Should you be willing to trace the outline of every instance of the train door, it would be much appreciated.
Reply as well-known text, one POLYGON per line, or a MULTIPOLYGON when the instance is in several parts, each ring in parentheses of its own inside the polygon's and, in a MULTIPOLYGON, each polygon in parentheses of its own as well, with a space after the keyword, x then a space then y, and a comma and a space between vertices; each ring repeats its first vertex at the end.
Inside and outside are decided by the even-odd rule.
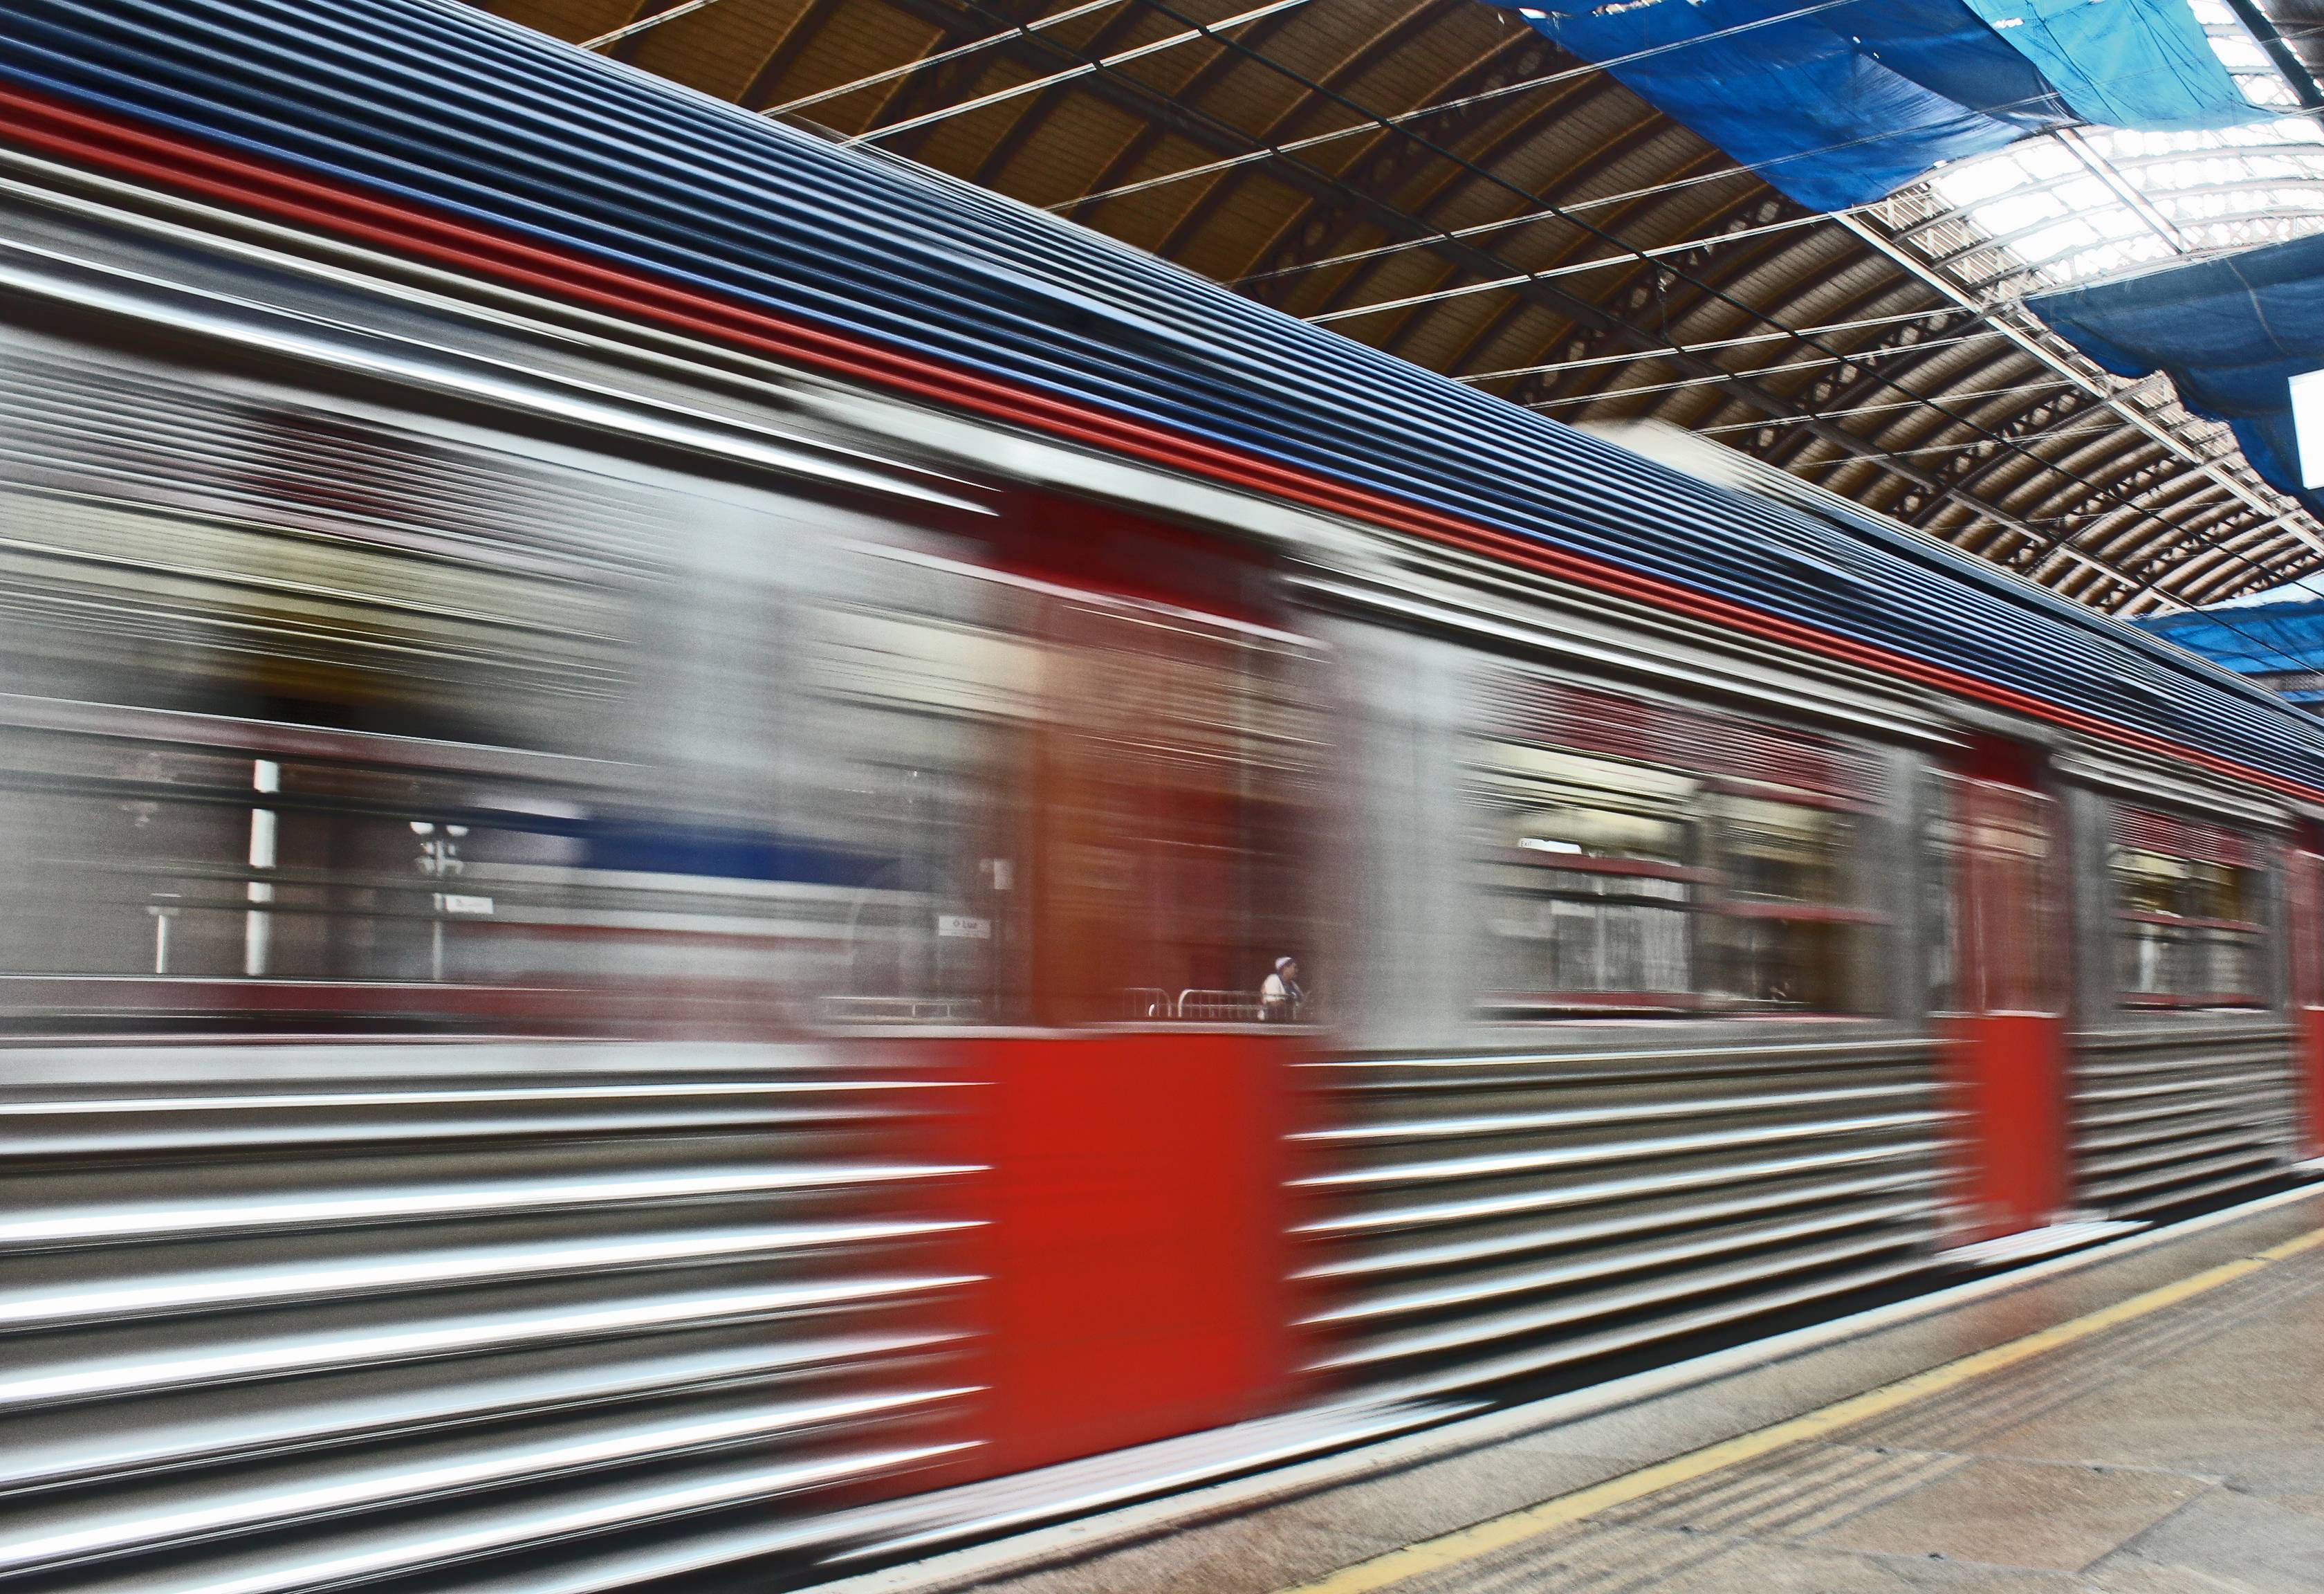
POLYGON ((2287 902, 2291 951, 2290 997, 2300 1064, 2301 1155, 2308 1158, 2324 1157, 2324 853, 2316 849, 2324 838, 2310 824, 2289 856, 2287 902))
POLYGON ((973 1077, 992 1086, 985 1141, 965 1158, 993 1169, 989 1255, 994 1315, 987 1470, 1015 1470, 1248 1420, 1282 1404, 1291 1382, 1286 1136, 1294 1126, 1290 1080, 1305 1026, 1261 996, 1277 958, 1313 962, 1305 904, 1313 802, 1312 647, 1225 594, 1238 575, 1210 548, 1127 516, 1080 507, 1032 521, 1083 533, 1069 549, 1040 538, 1012 560, 1036 679, 1033 709, 1011 756, 1027 799, 1018 845, 991 861, 1024 937, 1020 1023, 964 1043, 973 1077))
POLYGON ((1948 901, 1949 989, 1937 997, 1955 1095, 1965 1117, 1960 1181, 1969 1218, 1963 1239, 1973 1244, 2034 1229, 2052 1222, 2067 1203, 2066 1043, 2062 993, 2064 919, 2057 902, 2060 821, 2052 800, 2032 788, 2029 771, 2005 746, 1977 760, 1977 772, 1947 780, 1941 886, 1948 901))

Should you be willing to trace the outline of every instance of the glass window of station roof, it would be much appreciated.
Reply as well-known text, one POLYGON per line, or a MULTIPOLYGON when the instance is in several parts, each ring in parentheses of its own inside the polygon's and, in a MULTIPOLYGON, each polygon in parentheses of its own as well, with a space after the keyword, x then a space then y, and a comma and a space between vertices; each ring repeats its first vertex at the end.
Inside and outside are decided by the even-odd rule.
POLYGON ((2032 279, 2011 283, 2006 297, 2119 275, 2165 264, 2270 244, 2324 230, 2324 131, 2223 0, 2191 0, 2191 9, 2247 100, 2276 113, 2271 119, 2223 129, 2146 133, 2093 127, 2024 141, 1988 155, 1941 168, 1929 180, 1935 199, 2026 268, 2032 279))

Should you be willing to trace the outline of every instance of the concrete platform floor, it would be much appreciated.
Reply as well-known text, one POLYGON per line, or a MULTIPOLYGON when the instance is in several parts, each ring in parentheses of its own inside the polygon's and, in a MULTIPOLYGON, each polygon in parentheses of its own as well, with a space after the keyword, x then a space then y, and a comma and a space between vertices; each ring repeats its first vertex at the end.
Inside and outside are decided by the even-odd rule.
POLYGON ((2324 1194, 2317 1194, 1627 1407, 1551 1426, 1028 1572, 964 1571, 949 1587, 993 1594, 2324 1594, 2324 1194))

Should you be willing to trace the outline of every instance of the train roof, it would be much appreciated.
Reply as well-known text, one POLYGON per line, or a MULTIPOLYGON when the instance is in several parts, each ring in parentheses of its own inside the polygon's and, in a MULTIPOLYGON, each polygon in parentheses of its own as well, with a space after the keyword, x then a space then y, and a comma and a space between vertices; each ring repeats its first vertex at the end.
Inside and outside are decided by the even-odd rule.
POLYGON ((1259 304, 1104 236, 905 162, 852 151, 444 0, 345 0, 326 9, 280 0, 17 0, 0 18, 0 136, 35 151, 198 193, 918 396, 1502 558, 2247 779, 2310 801, 2324 801, 2324 725, 2200 660, 1839 500, 1784 502, 1700 479, 1259 304))

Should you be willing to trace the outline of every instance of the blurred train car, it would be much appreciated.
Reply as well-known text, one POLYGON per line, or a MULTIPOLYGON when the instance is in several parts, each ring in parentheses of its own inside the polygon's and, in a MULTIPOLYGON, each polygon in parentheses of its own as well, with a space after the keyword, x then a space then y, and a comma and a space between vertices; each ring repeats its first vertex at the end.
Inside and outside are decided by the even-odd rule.
POLYGON ((1637 1353, 2069 1245, 2291 1174, 2318 1146, 2324 978, 2324 730, 2234 678, 1845 504, 1733 463, 1686 472, 1471 394, 930 173, 839 151, 447 5, 369 0, 333 9, 30 0, 0 22, 0 1589, 567 1589, 796 1579, 1357 1442, 1637 1353), (1305 1010, 1261 1007, 1278 959, 1300 964, 1305 1010))

